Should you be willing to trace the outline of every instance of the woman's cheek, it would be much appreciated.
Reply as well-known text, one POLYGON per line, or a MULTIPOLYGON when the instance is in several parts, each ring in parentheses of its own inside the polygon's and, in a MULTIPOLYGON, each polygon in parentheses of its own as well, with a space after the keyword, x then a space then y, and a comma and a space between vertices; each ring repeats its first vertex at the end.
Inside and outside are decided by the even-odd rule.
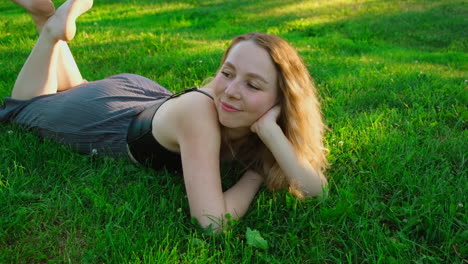
POLYGON ((214 82, 214 87, 215 93, 220 94, 223 92, 223 87, 224 83, 222 79, 221 79, 218 74, 218 76, 215 77, 214 82))
POLYGON ((265 113, 267 112, 269 108, 268 103, 265 99, 258 96, 250 96, 249 99, 249 104, 252 108, 253 112, 256 112, 259 116, 257 117, 260 117, 265 113))

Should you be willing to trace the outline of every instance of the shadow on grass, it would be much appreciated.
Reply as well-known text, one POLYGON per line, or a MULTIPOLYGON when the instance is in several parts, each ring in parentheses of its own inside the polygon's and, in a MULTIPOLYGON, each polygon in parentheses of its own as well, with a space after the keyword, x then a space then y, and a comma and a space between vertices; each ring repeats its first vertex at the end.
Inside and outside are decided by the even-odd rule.
MULTIPOLYGON (((302 29, 297 31, 307 37, 323 37, 338 34, 343 38, 371 44, 387 43, 389 46, 394 45, 405 48, 427 51, 455 51, 466 52, 468 43, 466 30, 465 29, 467 25, 466 16, 468 12, 468 7, 465 1, 453 1, 449 3, 440 2, 436 5, 422 10, 410 10, 405 12, 401 12, 388 14, 365 15, 334 22, 321 24, 313 27, 302 29)), ((353 50, 351 46, 347 51, 359 53, 363 51, 359 46, 355 46, 353 50)))

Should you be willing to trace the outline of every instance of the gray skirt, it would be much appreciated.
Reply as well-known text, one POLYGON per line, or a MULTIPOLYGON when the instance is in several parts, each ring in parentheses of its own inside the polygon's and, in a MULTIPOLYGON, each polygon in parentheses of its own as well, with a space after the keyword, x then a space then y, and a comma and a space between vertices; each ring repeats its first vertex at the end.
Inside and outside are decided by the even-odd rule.
POLYGON ((54 94, 40 96, 27 100, 18 100, 8 97, 4 99, 4 103, 0 108, 0 122, 13 122, 35 131, 42 137, 52 139, 62 144, 69 145, 76 151, 83 154, 122 156, 127 155, 126 144, 127 131, 131 120, 146 108, 170 96, 172 94, 160 85, 142 76, 131 74, 118 74, 102 80, 85 83, 72 89, 54 94))

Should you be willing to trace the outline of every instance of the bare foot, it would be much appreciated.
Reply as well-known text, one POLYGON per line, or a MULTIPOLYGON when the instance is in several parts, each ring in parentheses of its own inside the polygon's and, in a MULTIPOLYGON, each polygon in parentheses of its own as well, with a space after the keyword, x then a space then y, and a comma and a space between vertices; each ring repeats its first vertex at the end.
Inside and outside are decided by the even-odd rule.
POLYGON ((93 0, 68 0, 61 5, 57 10, 54 15, 49 18, 42 33, 46 32, 52 38, 58 40, 70 41, 75 36, 76 28, 76 19, 82 14, 91 8, 93 4, 93 0))
POLYGON ((30 14, 34 21, 39 32, 41 31, 43 26, 49 17, 53 15, 55 11, 55 7, 51 0, 11 0, 20 6, 24 9, 30 14))
POLYGON ((30 14, 33 15, 37 15, 50 17, 55 11, 55 7, 51 0, 11 0, 20 6, 24 9, 30 14))

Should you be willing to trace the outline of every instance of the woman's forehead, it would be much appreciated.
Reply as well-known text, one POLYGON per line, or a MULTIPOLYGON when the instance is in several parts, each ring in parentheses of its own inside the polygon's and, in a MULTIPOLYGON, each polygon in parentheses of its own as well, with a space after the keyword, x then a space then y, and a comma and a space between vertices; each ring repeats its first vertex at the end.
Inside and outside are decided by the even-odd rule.
POLYGON ((262 77, 268 82, 276 80, 276 70, 273 62, 268 52, 263 48, 258 45, 252 41, 243 41, 234 45, 231 49, 224 63, 225 66, 233 67, 237 71, 248 74, 258 75, 262 77))

